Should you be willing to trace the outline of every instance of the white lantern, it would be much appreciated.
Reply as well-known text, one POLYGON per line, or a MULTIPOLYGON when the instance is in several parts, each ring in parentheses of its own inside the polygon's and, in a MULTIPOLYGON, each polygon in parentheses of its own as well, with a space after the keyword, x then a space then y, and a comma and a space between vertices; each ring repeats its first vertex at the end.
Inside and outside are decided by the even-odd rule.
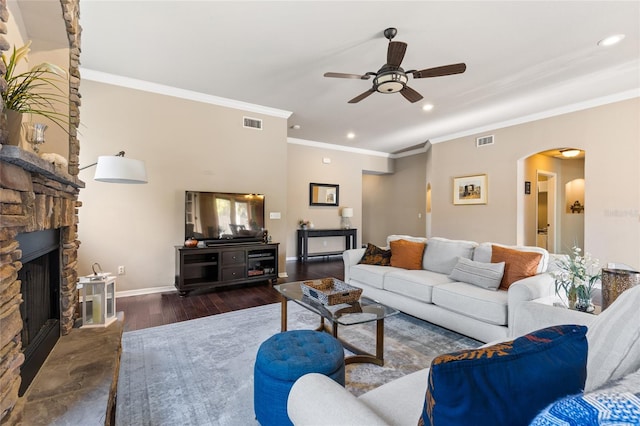
POLYGON ((100 274, 81 277, 79 282, 82 287, 81 291, 82 309, 82 324, 81 328, 94 327, 106 327, 116 320, 116 309, 115 286, 116 277, 109 274, 100 274))

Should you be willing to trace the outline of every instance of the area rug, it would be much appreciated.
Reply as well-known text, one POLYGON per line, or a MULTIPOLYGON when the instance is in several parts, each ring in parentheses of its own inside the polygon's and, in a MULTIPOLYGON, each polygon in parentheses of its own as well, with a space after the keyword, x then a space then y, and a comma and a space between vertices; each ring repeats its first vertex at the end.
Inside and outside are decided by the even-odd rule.
MULTIPOLYGON (((123 333, 123 346, 117 394, 116 425, 257 425, 253 408, 253 369, 257 350, 262 342, 280 330, 280 304, 272 304, 173 324, 123 333)), ((347 366, 347 389, 358 395, 394 379, 428 366, 434 356, 455 350, 480 346, 479 342, 403 314, 385 319, 385 365, 381 367, 370 364, 351 364, 347 366)), ((375 343, 375 323, 340 327, 340 337, 364 349, 374 353, 375 343)), ((288 329, 311 329, 317 327, 320 317, 289 301, 288 312, 288 329)))

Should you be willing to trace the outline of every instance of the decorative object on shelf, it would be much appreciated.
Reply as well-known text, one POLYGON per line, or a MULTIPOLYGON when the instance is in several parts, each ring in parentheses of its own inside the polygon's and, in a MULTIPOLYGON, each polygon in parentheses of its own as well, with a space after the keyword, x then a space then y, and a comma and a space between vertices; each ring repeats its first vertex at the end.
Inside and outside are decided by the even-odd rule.
POLYGON ((48 127, 46 124, 40 123, 28 122, 23 124, 26 135, 26 141, 31 145, 34 152, 39 154, 39 145, 45 143, 45 132, 48 127))
POLYGON ((97 162, 80 168, 80 171, 97 165, 94 180, 109 183, 136 184, 144 184, 148 183, 146 170, 144 162, 140 160, 125 158, 125 152, 121 151, 113 156, 99 156, 97 162))
POLYGON ((103 273, 97 263, 93 265, 94 274, 79 278, 79 287, 81 284, 82 316, 82 324, 81 328, 100 327, 106 327, 116 321, 116 308, 115 285, 116 277, 108 273, 103 273), (94 268, 97 264, 99 272, 94 268))
POLYGON ((337 207, 339 204, 339 185, 334 184, 314 183, 309 183, 309 206, 333 206, 337 207))
POLYGON ((577 199, 570 207, 571 214, 572 213, 583 213, 584 209, 584 205, 582 205, 577 199))
POLYGON ((30 50, 31 41, 20 48, 14 47, 11 55, 2 54, 2 61, 5 68, 6 89, 2 93, 3 115, 6 115, 8 134, 1 135, 8 140, 0 140, 0 143, 19 146, 22 138, 22 114, 41 115, 51 120, 64 131, 68 133, 68 118, 66 114, 55 111, 55 103, 59 102, 63 104, 68 103, 68 94, 56 84, 68 80, 68 73, 59 66, 46 62, 41 63, 24 72, 20 72, 15 69, 23 59, 27 62, 27 56, 30 50))
POLYGON ((310 227, 311 223, 310 221, 301 219, 298 222, 300 229, 306 229, 310 227))
POLYGON ((348 207, 344 207, 342 210, 341 217, 341 225, 342 229, 350 229, 351 225, 350 218, 353 217, 353 208, 348 207))
POLYGON ((640 285, 640 271, 636 271, 631 269, 603 268, 602 271, 602 310, 604 310, 615 301, 620 294, 626 290, 634 286, 640 285))
POLYGON ((488 179, 486 174, 478 175, 459 177, 453 178, 453 205, 460 205, 487 204, 488 179))
POLYGON ((191 237, 186 240, 185 239, 184 245, 185 247, 194 248, 192 247, 197 247, 198 243, 198 240, 192 237, 191 237))
POLYGON ((598 259, 592 258, 589 252, 582 256, 580 247, 573 246, 572 254, 560 259, 556 261, 556 265, 559 270, 554 273, 556 294, 566 301, 567 307, 585 312, 593 312, 595 308, 592 302, 593 290, 596 283, 601 279, 601 273, 598 259))

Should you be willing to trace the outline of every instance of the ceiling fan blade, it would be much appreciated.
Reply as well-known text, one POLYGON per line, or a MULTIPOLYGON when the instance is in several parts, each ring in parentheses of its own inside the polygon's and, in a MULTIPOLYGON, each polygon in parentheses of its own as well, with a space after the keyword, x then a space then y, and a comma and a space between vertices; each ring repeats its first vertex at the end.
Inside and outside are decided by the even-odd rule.
POLYGON ((413 89, 408 86, 405 86, 399 93, 405 97, 406 99, 412 103, 414 103, 424 98, 423 97, 420 93, 419 93, 413 89))
POLYGON ((357 103, 364 99, 376 91, 372 88, 367 91, 357 96, 349 101, 347 102, 350 103, 357 103))
POLYGON ((413 78, 421 78, 436 77, 450 75, 455 74, 464 73, 466 69, 466 63, 459 63, 458 64, 454 64, 426 69, 412 72, 413 78))
POLYGON ((360 74, 340 73, 330 72, 326 72, 323 77, 338 78, 359 79, 363 80, 367 80, 370 78, 370 74, 358 75, 360 74))
POLYGON ((395 67, 399 67, 404 57, 407 48, 407 44, 403 42, 394 41, 390 41, 388 46, 387 59, 387 65, 393 66, 395 67))

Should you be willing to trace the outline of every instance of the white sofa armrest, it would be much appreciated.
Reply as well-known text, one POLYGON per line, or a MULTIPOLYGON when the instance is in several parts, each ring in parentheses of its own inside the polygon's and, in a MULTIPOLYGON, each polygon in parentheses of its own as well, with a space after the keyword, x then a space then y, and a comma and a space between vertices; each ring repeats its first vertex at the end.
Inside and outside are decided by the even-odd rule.
POLYGON ((512 283, 508 290, 508 325, 510 329, 515 313, 519 305, 525 302, 544 297, 552 296, 555 290, 554 277, 549 273, 541 273, 512 283))
POLYGON ((343 258, 345 271, 344 272, 344 282, 350 282, 350 268, 358 263, 361 259, 365 252, 366 248, 357 248, 355 249, 350 249, 343 252, 343 258))
POLYGON ((288 415, 293 424, 298 426, 311 425, 316 426, 363 425, 387 425, 384 420, 375 414, 372 410, 339 384, 322 374, 312 373, 303 376, 295 382, 289 394, 287 405, 288 415))
POLYGON ((592 314, 582 312, 565 308, 532 301, 522 303, 517 309, 513 321, 509 326, 510 336, 514 338, 544 328, 557 325, 572 324, 589 326, 596 320, 597 316, 592 314))

